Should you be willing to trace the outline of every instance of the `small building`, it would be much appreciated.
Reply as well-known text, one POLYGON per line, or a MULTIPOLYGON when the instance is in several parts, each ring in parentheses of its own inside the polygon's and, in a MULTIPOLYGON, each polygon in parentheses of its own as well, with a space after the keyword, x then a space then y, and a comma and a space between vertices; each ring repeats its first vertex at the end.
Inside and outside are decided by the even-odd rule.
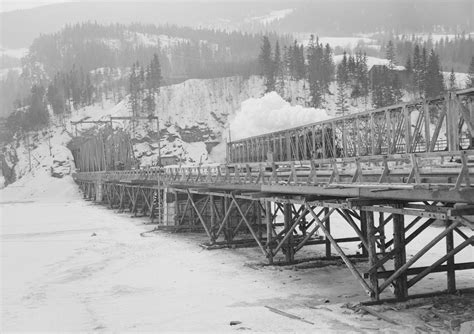
POLYGON ((163 166, 174 165, 179 163, 179 159, 177 156, 173 155, 164 155, 162 156, 161 157, 161 165, 163 166))
MULTIPOLYGON (((404 66, 395 66, 395 68, 390 72, 392 72, 398 76, 399 82, 400 82, 402 86, 404 86, 409 83, 410 77, 410 75, 404 66)), ((370 82, 373 82, 375 72, 385 70, 390 71, 387 66, 387 65, 380 64, 376 64, 371 67, 368 72, 368 75, 370 82)))

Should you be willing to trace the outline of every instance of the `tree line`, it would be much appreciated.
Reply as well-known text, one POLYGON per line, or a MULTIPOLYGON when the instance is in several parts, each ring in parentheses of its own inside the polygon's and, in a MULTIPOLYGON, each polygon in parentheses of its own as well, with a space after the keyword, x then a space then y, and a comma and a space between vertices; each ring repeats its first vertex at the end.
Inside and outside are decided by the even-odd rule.
POLYGON ((129 78, 129 103, 132 116, 137 116, 141 113, 142 114, 154 115, 156 107, 156 100, 162 81, 161 68, 158 55, 156 53, 149 64, 142 67, 138 61, 133 64, 132 67, 129 78))
MULTIPOLYGON (((440 60, 441 66, 447 69, 453 68, 455 72, 467 72, 471 58, 474 53, 474 40, 471 34, 464 34, 464 33, 448 37, 446 36, 433 41, 433 37, 429 36, 425 39, 412 35, 391 36, 387 39, 392 40, 395 48, 395 56, 399 59, 401 64, 406 64, 408 59, 412 59, 417 45, 420 50, 426 49, 428 54, 433 50, 440 60)), ((382 47, 380 51, 381 55, 385 54, 385 47, 386 43, 382 43, 382 47)))
MULTIPOLYGON (((348 110, 348 104, 350 100, 355 101, 361 97, 367 103, 370 96, 373 108, 383 107, 401 102, 405 91, 417 98, 430 98, 438 96, 448 90, 464 88, 458 86, 453 67, 447 87, 444 81, 440 58, 434 49, 428 50, 424 44, 414 44, 412 53, 406 54, 405 66, 400 66, 398 44, 390 41, 382 47, 385 53, 384 57, 387 61, 386 65, 374 65, 369 69, 367 53, 358 50, 352 55, 344 51, 336 67, 333 60, 333 51, 329 43, 324 46, 320 43, 318 38, 311 35, 307 48, 295 41, 289 46, 283 46, 283 52, 277 40, 273 48, 270 39, 264 36, 261 42, 259 57, 259 73, 264 77, 265 92, 275 91, 284 96, 285 77, 295 80, 304 80, 308 83, 310 100, 308 104, 312 107, 322 107, 328 94, 336 93, 336 105, 337 111, 343 114, 348 110), (334 80, 336 84, 336 91, 331 93, 329 86, 334 80)), ((472 87, 474 82, 474 57, 471 56, 468 79, 464 87, 472 87)))
POLYGON ((264 77, 265 91, 268 92, 276 90, 280 95, 284 95, 285 78, 289 77, 294 80, 299 80, 306 79, 309 83, 309 87, 311 99, 310 105, 317 108, 322 106, 324 95, 328 93, 329 85, 335 70, 335 67, 332 56, 332 50, 329 44, 323 46, 312 34, 311 36, 308 48, 305 50, 304 46, 295 40, 291 45, 284 45, 282 51, 277 40, 273 49, 270 39, 266 36, 263 37, 259 56, 260 74, 264 77))

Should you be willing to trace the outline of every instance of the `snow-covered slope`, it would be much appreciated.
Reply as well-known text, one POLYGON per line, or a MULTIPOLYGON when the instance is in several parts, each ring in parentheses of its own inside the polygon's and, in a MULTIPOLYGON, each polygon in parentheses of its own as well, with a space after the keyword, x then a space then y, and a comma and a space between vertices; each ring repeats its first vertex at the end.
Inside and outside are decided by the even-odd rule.
MULTIPOLYGON (((222 160, 222 153, 210 155, 212 148, 220 143, 225 142, 230 120, 237 119, 241 124, 232 128, 233 139, 258 134, 249 130, 258 128, 260 133, 278 130, 287 127, 299 125, 298 121, 317 122, 323 112, 289 106, 306 106, 309 99, 308 84, 304 81, 285 80, 283 88, 280 92, 284 100, 273 93, 267 102, 258 100, 264 93, 263 78, 256 76, 247 78, 233 77, 200 80, 194 79, 170 86, 161 87, 157 102, 157 112, 160 128, 160 142, 158 142, 157 122, 146 120, 137 121, 132 128, 129 121, 113 120, 113 127, 129 130, 134 140, 134 155, 140 160, 141 166, 157 164, 160 151, 162 156, 177 159, 186 164, 222 160), (268 124, 262 124, 263 120, 268 121, 268 108, 278 111, 268 124), (244 104, 253 107, 241 109, 242 103, 249 99, 254 99, 244 104), (295 115, 303 115, 301 119, 295 115), (239 110, 238 117, 234 118, 239 110)), ((109 120, 111 116, 130 116, 128 96, 117 104, 110 100, 75 111, 65 119, 57 119, 51 115, 53 121, 50 129, 17 138, 5 150, 5 160, 17 179, 30 172, 30 163, 32 172, 44 171, 65 174, 74 167, 70 153, 66 147, 72 136, 83 133, 96 125, 88 124, 73 126, 69 121, 90 120, 109 120)), ((326 104, 327 114, 334 115, 335 103, 335 95, 326 95, 326 104)), ((352 101, 348 112, 360 111, 369 106, 359 101, 352 101)), ((331 86, 331 90, 335 93, 335 87, 331 86)))

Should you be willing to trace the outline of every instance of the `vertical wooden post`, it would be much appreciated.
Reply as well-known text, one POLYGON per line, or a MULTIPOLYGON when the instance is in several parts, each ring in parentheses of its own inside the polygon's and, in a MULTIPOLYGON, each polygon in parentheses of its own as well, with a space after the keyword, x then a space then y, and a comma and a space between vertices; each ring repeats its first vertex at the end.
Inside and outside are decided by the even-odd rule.
MULTIPOLYGON (((367 211, 362 211, 361 209, 360 214, 360 226, 362 237, 366 239, 367 241, 367 211)), ((362 255, 364 256, 368 256, 368 251, 364 245, 363 241, 362 244, 362 255)))
POLYGON ((175 202, 174 204, 175 208, 174 213, 174 225, 178 225, 179 224, 180 216, 179 202, 178 195, 179 194, 176 190, 174 193, 174 198, 175 202))
MULTIPOLYGON (((471 120, 472 127, 474 127, 474 103, 472 100, 471 103, 468 104, 469 106, 470 122, 471 120)), ((471 135, 470 144, 469 148, 472 149, 474 149, 474 135, 471 135)))
MULTIPOLYGON (((455 293, 456 289, 455 274, 455 263, 454 254, 453 256, 448 258, 446 262, 447 264, 447 287, 448 293, 455 293)), ((451 230, 446 236, 446 252, 448 253, 454 249, 454 244, 453 231, 451 230)), ((446 221, 446 227, 450 227, 451 221, 447 220, 446 221)))
MULTIPOLYGON (((230 212, 229 217, 225 223, 224 230, 224 236, 227 243, 231 242, 230 241, 229 234, 230 231, 229 230, 230 222, 232 218, 232 212, 231 214, 230 212)), ((230 202, 230 198, 226 197, 223 197, 224 212, 228 212, 227 211, 231 203, 230 202)))
POLYGON ((385 241, 385 233, 384 218, 384 214, 383 212, 379 212, 379 225, 378 227, 379 237, 380 250, 382 254, 385 254, 386 250, 385 241))
POLYGON ((265 220, 266 218, 266 247, 269 258, 269 263, 272 264, 273 262, 273 254, 272 254, 270 245, 272 240, 272 202, 268 200, 265 200, 266 209, 265 211, 266 215, 265 220))
MULTIPOLYGON (((376 244, 376 236, 375 238, 376 230, 374 224, 374 213, 366 210, 365 215, 367 226, 367 237, 368 249, 369 263, 369 267, 373 267, 377 262, 378 258, 377 259, 376 244)), ((369 274, 369 278, 371 286, 373 293, 372 299, 379 300, 378 283, 378 277, 377 270, 369 274)))
POLYGON ((214 195, 210 195, 209 198, 209 205, 210 223, 210 231, 212 235, 214 235, 214 231, 216 214, 214 208, 214 195))
MULTIPOLYGON (((330 258, 331 256, 331 243, 329 239, 327 238, 325 238, 325 252, 326 258, 330 258)), ((327 230, 329 234, 331 230, 330 225, 330 217, 327 217, 325 224, 326 230, 327 230)), ((329 212, 329 208, 325 206, 324 211, 324 216, 328 216, 329 212)))
MULTIPOLYGON (((394 256, 394 271, 396 271, 406 263, 406 247, 405 240, 404 219, 403 215, 393 213, 393 238, 394 242, 393 245, 395 249, 401 249, 394 256)), ((407 277, 406 273, 402 273, 395 281, 395 297, 399 300, 405 300, 408 296, 408 292, 407 277)), ((401 207, 399 204, 394 207, 401 207)))
POLYGON ((254 203, 254 205, 255 217, 258 228, 258 236, 261 241, 263 238, 263 234, 262 215, 260 203, 260 200, 256 200, 252 202, 254 203))
POLYGON ((291 216, 292 218, 291 204, 289 203, 285 203, 284 206, 284 227, 286 232, 291 234, 290 235, 287 240, 286 245, 286 251, 285 258, 286 256, 286 261, 290 263, 293 262, 294 258, 293 245, 293 240, 292 231, 289 231, 292 224, 292 221, 291 216))

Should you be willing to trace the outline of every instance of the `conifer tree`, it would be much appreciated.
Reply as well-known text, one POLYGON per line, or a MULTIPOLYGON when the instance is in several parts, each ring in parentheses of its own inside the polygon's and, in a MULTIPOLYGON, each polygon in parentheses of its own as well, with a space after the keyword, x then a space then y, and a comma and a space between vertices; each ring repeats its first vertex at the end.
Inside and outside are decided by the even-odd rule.
POLYGON ((329 44, 326 44, 324 51, 323 58, 323 79, 324 91, 325 93, 329 92, 329 85, 333 78, 335 70, 335 68, 333 60, 332 50, 329 44))
POLYGON ((452 68, 450 73, 449 80, 449 90, 452 91, 456 90, 457 89, 456 80, 456 75, 455 77, 454 69, 452 68))
POLYGON ((284 97, 285 77, 285 66, 283 57, 281 53, 279 42, 277 41, 275 45, 274 59, 275 77, 275 82, 276 80, 275 86, 277 92, 280 96, 284 97))
POLYGON ((262 40, 262 44, 259 56, 260 71, 262 76, 264 77, 265 91, 267 93, 275 90, 275 76, 274 65, 272 57, 272 50, 270 42, 268 36, 264 36, 262 40))
POLYGON ((42 86, 34 85, 31 89, 31 94, 29 98, 29 105, 28 112, 26 116, 26 130, 38 129, 48 124, 49 122, 49 115, 44 98, 45 96, 45 90, 42 86))
POLYGON ((324 83, 323 60, 323 49, 321 44, 320 46, 317 38, 315 41, 314 35, 311 35, 307 53, 308 78, 311 101, 310 106, 317 108, 322 105, 322 97, 324 90, 324 83))
POLYGON ((336 107, 337 111, 344 115, 348 109, 347 100, 347 92, 346 90, 347 86, 346 82, 347 78, 347 62, 345 61, 346 55, 344 54, 343 62, 339 63, 337 67, 337 71, 336 78, 337 86, 336 107))
POLYGON ((435 97, 443 93, 444 89, 444 82, 440 67, 439 60, 438 56, 435 54, 434 50, 431 50, 427 66, 425 77, 425 88, 424 92, 426 97, 435 97))
POLYGON ((345 50, 343 53, 343 57, 341 62, 338 66, 337 69, 337 73, 338 79, 346 85, 350 84, 349 83, 348 64, 347 56, 347 52, 345 50))
POLYGON ((470 63, 466 85, 466 88, 474 88, 474 56, 472 56, 470 63))
POLYGON ((394 69, 396 65, 395 56, 395 52, 393 43, 390 39, 386 47, 386 59, 389 61, 388 66, 389 70, 394 70, 394 69))
POLYGON ((424 71, 422 66, 422 62, 419 45, 415 44, 413 55, 413 87, 415 94, 416 94, 420 95, 422 91, 422 79, 423 73, 424 71))
POLYGON ((297 67, 296 66, 297 73, 297 79, 300 80, 305 78, 306 70, 305 63, 304 50, 304 46, 301 44, 297 49, 298 51, 296 55, 297 63, 296 61, 297 67))

